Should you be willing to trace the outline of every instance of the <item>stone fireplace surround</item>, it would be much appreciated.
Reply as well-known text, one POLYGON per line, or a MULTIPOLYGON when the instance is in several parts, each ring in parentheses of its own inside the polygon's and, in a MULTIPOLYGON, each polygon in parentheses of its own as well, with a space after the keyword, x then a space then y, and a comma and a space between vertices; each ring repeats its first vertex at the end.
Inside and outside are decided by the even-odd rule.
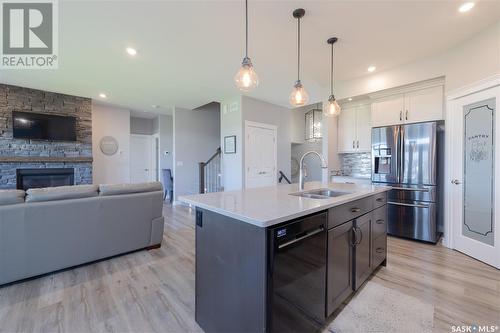
POLYGON ((92 114, 91 99, 8 85, 0 84, 0 189, 13 189, 17 187, 16 181, 17 169, 52 168, 74 168, 74 184, 92 184, 92 114), (13 139, 12 132, 12 111, 19 111, 71 116, 76 116, 77 142, 61 142, 13 139))

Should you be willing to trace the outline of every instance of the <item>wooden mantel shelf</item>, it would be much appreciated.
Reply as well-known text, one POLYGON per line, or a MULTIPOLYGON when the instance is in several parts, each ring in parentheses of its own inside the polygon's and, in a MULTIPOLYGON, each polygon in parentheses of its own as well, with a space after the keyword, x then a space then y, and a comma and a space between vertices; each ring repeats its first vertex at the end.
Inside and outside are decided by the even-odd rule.
POLYGON ((79 157, 81 156, 73 157, 59 157, 37 156, 0 156, 0 163, 90 163, 94 160, 92 157, 79 157))

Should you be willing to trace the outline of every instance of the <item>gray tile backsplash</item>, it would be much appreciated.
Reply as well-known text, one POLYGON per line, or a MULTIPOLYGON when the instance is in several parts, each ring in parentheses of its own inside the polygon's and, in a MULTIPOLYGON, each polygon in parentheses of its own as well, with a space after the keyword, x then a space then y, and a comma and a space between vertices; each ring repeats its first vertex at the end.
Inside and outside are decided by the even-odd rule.
POLYGON ((371 153, 347 153, 345 154, 340 154, 343 174, 347 176, 371 178, 371 153))

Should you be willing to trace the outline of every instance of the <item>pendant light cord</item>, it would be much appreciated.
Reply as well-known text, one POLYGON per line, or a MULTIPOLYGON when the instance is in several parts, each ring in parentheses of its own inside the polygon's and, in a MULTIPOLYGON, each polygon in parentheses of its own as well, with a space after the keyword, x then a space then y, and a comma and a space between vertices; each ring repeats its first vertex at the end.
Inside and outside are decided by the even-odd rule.
POLYGON ((334 63, 334 46, 332 42, 331 47, 331 95, 333 95, 333 81, 334 63))
POLYGON ((297 67, 297 80, 300 81, 300 18, 298 18, 298 50, 297 67))
POLYGON ((248 55, 248 0, 245 0, 245 13, 246 27, 245 25, 246 33, 246 37, 245 52, 245 56, 247 59, 248 55))

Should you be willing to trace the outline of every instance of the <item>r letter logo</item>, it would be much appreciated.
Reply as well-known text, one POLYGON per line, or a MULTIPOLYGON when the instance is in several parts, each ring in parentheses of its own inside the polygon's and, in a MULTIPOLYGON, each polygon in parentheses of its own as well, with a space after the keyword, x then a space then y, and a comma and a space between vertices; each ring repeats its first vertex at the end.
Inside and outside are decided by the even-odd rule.
POLYGON ((26 2, 11 0, 0 0, 1 4, 2 32, 1 31, 2 43, 2 56, 0 68, 5 69, 53 69, 57 68, 57 48, 58 44, 57 35, 57 5, 56 0, 42 0, 30 2, 26 2))

